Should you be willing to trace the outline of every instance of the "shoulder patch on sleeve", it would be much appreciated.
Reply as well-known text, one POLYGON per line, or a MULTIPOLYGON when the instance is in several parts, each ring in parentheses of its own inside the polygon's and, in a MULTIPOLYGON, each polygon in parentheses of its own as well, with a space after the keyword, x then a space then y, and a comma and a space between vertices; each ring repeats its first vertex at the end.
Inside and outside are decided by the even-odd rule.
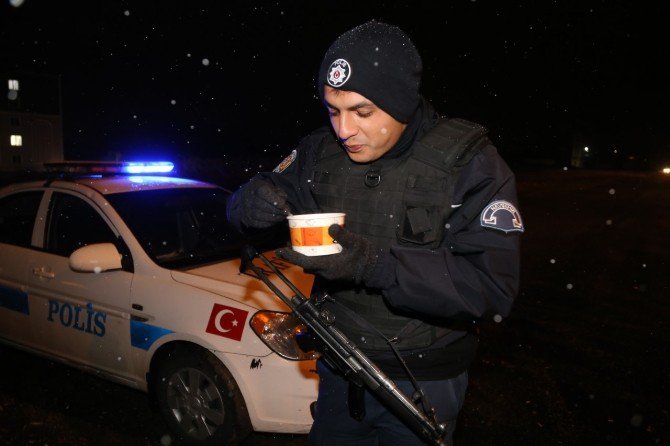
POLYGON ((274 168, 273 172, 276 173, 280 173, 282 172, 294 162, 297 156, 297 151, 295 148, 291 153, 274 168))
POLYGON ((524 232, 524 228, 520 213, 511 202, 503 200, 497 200, 488 204, 482 212, 480 218, 481 227, 488 227, 500 230, 507 233, 513 231, 524 232))

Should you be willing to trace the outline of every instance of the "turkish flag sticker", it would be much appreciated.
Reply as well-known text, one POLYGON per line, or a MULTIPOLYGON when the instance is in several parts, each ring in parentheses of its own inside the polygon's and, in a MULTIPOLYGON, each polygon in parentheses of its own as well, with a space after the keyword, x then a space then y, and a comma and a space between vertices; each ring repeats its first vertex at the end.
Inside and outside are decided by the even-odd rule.
POLYGON ((214 304, 206 330, 206 332, 235 340, 240 342, 244 328, 248 312, 247 311, 219 304, 214 304))

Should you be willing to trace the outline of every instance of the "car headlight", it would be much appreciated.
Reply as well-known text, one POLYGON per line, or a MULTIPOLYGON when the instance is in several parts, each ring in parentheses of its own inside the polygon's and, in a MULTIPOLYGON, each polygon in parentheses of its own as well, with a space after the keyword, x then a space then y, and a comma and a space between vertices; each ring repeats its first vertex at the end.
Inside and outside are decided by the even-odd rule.
POLYGON ((298 343, 297 338, 306 334, 307 330, 306 326, 290 313, 278 312, 263 310, 254 314, 250 320, 250 326, 257 336, 272 350, 279 355, 287 359, 294 360, 307 360, 316 359, 319 354, 315 351, 304 352, 298 343))

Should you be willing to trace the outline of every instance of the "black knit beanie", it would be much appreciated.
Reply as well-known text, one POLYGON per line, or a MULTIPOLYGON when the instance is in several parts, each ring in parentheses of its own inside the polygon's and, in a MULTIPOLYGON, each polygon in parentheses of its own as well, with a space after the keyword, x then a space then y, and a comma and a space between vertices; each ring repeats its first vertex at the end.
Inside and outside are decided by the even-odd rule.
POLYGON ((419 92, 422 70, 422 62, 419 53, 407 35, 398 27, 374 20, 358 26, 346 32, 336 39, 326 53, 320 67, 317 87, 323 101, 324 96, 324 84, 342 90, 353 91, 364 96, 398 121, 405 123, 409 122, 419 103, 419 92))

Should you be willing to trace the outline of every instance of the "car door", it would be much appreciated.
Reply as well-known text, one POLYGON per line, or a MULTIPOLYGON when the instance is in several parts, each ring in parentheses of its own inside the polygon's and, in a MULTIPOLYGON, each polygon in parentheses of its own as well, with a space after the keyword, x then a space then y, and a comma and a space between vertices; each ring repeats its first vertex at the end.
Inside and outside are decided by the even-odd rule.
POLYGON ((27 346, 34 346, 31 328, 31 309, 27 295, 28 263, 34 249, 31 245, 36 218, 44 192, 43 190, 32 190, 14 193, 0 198, 0 336, 8 341, 27 346))
POLYGON ((69 255, 80 247, 94 243, 112 242, 118 246, 124 244, 108 219, 96 204, 84 196, 68 192, 52 192, 44 230, 44 250, 33 254, 29 274, 29 291, 31 299, 39 303, 33 316, 34 336, 42 340, 43 344, 48 351, 61 357, 87 365, 120 378, 128 375, 131 368, 130 341, 130 292, 133 275, 132 271, 124 270, 89 273, 73 271, 68 264, 69 255))

